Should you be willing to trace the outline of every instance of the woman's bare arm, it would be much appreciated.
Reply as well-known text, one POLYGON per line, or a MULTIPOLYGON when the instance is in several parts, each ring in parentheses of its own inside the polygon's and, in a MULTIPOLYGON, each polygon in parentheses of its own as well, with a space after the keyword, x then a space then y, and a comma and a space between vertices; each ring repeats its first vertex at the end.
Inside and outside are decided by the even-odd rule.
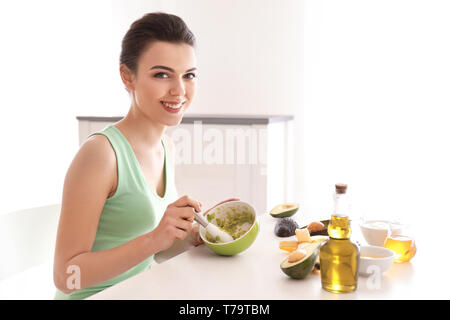
POLYGON ((61 212, 56 243, 54 265, 54 281, 57 288, 67 294, 75 290, 67 287, 66 282, 71 273, 67 273, 69 266, 79 267, 81 289, 100 283, 120 274, 144 260, 158 250, 150 235, 144 235, 113 249, 97 252, 90 252, 95 239, 98 223, 104 204, 114 185, 117 180, 117 171, 115 155, 106 137, 97 135, 90 138, 80 149, 70 166, 65 179, 61 212))

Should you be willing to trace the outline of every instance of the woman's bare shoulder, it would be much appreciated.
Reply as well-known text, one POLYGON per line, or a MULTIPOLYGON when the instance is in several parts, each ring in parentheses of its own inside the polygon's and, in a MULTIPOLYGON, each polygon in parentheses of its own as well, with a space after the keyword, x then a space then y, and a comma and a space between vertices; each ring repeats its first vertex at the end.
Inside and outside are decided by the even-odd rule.
POLYGON ((97 134, 90 137, 83 143, 78 152, 77 156, 79 156, 82 158, 88 158, 92 162, 101 162, 105 165, 111 165, 115 163, 115 154, 113 149, 107 137, 101 134, 97 134))
POLYGON ((116 171, 116 160, 114 151, 108 139, 102 135, 93 135, 83 143, 73 160, 68 171, 68 175, 74 178, 76 177, 92 180, 101 179, 105 184, 110 185, 114 180, 114 174, 116 171))

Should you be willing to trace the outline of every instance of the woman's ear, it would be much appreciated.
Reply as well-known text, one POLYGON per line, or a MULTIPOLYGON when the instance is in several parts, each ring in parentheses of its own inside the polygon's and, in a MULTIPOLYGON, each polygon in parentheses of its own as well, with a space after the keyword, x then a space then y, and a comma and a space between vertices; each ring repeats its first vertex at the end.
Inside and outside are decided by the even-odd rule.
POLYGON ((129 68, 125 65, 124 64, 120 65, 120 75, 123 83, 128 91, 133 91, 134 89, 133 74, 129 68))

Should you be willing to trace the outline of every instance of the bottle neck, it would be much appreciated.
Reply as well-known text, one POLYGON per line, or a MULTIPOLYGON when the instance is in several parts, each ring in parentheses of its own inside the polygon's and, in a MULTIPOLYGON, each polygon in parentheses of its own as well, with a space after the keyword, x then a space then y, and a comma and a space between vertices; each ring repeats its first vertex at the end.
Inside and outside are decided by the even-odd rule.
POLYGON ((337 194, 337 192, 334 196, 334 210, 333 214, 335 215, 342 216, 348 216, 349 214, 349 205, 348 196, 345 194, 337 194))
POLYGON ((334 201, 334 211, 332 215, 331 220, 328 226, 328 233, 331 238, 338 239, 349 239, 351 234, 350 221, 348 211, 348 198, 346 194, 335 194, 334 201))

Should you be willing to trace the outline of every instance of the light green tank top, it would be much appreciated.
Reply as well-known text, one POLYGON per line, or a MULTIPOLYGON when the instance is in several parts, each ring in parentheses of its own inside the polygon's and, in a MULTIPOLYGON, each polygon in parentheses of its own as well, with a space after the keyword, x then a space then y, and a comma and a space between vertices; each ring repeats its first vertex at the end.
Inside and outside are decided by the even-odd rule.
MULTIPOLYGON (((164 136, 162 140, 165 156, 164 169, 165 189, 164 196, 160 197, 154 190, 149 187, 135 155, 129 143, 122 133, 115 126, 111 125, 102 130, 93 134, 101 134, 107 137, 116 155, 118 174, 118 184, 114 195, 107 199, 102 210, 94 243, 91 251, 95 252, 114 248, 150 231, 157 227, 168 205, 177 200, 178 197, 174 181, 174 176, 172 160, 164 136)), ((83 299, 107 288, 121 281, 139 273, 151 267, 153 260, 153 255, 142 262, 116 277, 94 286, 76 291, 70 294, 65 294, 57 289, 55 299, 83 299)))

